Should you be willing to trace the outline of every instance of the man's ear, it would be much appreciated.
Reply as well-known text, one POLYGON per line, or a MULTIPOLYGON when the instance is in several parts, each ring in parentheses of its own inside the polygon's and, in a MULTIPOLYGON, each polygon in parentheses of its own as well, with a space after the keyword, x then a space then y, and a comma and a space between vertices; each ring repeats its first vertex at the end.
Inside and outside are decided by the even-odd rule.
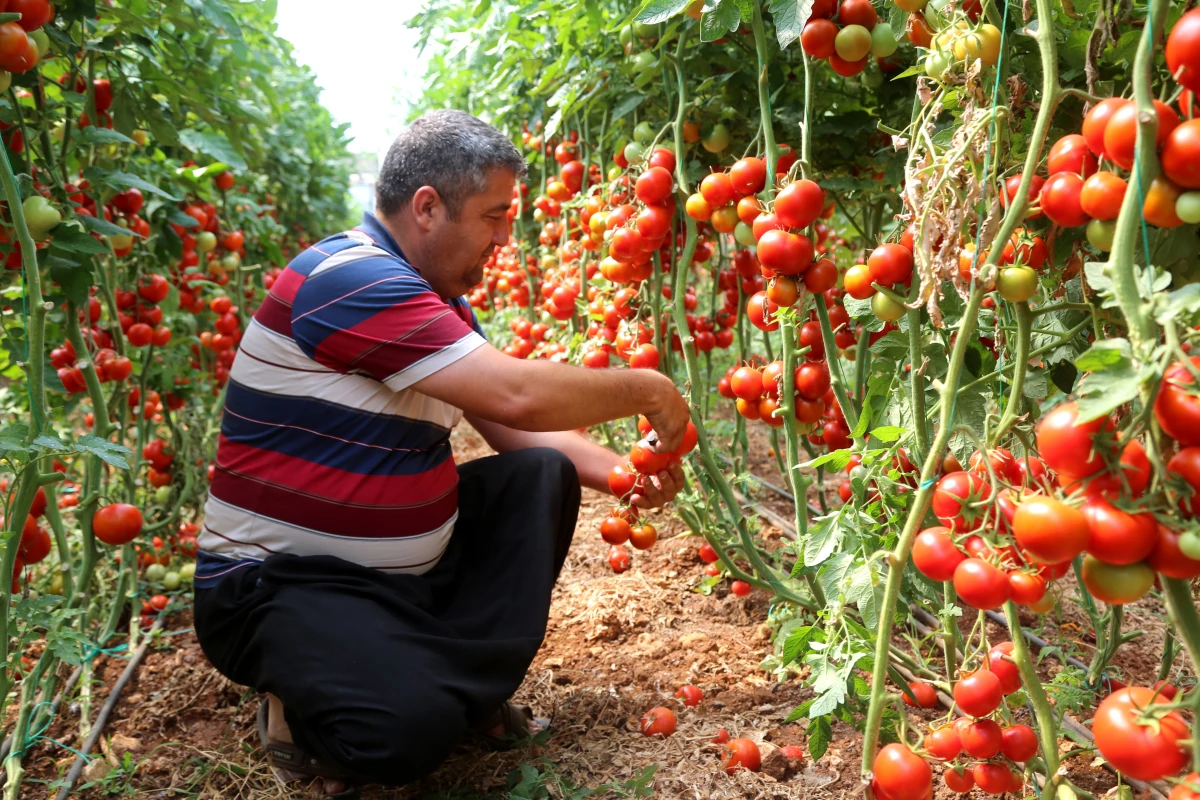
POLYGON ((433 227, 443 203, 436 189, 430 186, 423 186, 415 192, 411 202, 411 207, 415 221, 418 227, 425 231, 430 231, 433 227))

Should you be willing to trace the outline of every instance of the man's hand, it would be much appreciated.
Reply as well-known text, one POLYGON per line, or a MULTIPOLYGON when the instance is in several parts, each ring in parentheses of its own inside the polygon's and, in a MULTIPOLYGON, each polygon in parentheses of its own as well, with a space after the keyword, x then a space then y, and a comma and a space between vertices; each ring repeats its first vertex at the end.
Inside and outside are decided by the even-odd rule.
POLYGON ((680 463, 672 462, 665 470, 655 475, 644 476, 642 480, 643 489, 640 493, 636 492, 631 497, 632 504, 639 508, 646 509, 659 508, 670 502, 685 485, 685 480, 680 463))
POLYGON ((647 438, 655 453, 664 453, 673 452, 681 446, 690 416, 690 411, 687 401, 682 397, 671 379, 659 373, 649 373, 661 379, 656 384, 656 399, 653 409, 643 412, 652 427, 652 433, 647 438))

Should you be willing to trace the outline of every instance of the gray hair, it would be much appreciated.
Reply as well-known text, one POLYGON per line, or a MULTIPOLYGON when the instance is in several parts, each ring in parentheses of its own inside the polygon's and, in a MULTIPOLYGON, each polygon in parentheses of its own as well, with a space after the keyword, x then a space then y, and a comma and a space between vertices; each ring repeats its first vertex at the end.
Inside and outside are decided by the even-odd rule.
POLYGON ((387 152, 377 183, 377 208, 382 215, 387 216, 401 209, 422 186, 432 186, 443 200, 452 219, 457 219, 467 199, 486 190, 489 171, 500 168, 512 171, 518 180, 526 174, 526 163, 513 143, 497 129, 467 113, 448 109, 428 112, 411 123, 395 140, 387 152))

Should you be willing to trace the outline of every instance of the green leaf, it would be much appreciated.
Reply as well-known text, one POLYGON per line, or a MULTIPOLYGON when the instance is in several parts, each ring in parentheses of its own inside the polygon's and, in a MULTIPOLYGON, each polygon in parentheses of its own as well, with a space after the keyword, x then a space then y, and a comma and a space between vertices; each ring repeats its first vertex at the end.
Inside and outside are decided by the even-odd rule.
POLYGON ((1165 298, 1157 298, 1158 302, 1155 318, 1162 326, 1178 321, 1190 324, 1200 312, 1200 284, 1190 283, 1172 292, 1165 298))
POLYGON ((53 435, 43 433, 33 440, 32 446, 39 449, 57 452, 63 452, 69 449, 63 442, 53 435))
POLYGON ((1078 411, 1076 424, 1082 423, 1103 417, 1137 398, 1144 383, 1154 377, 1154 371, 1151 366, 1145 365, 1136 369, 1131 366, 1111 368, 1101 372, 1089 373, 1080 380, 1078 390, 1080 395, 1077 404, 1078 411))
POLYGON ((685 10, 693 0, 649 0, 636 17, 637 22, 649 24, 655 24, 666 21, 685 10))
POLYGON ((798 466, 814 469, 831 463, 833 471, 842 471, 848 464, 853 454, 851 450, 846 449, 829 452, 815 458, 798 466))
POLYGON ((845 527, 841 523, 842 513, 839 511, 816 519, 811 527, 805 544, 804 563, 807 568, 824 563, 838 547, 847 532, 845 527))
POLYGON ((819 579, 825 595, 829 598, 839 597, 843 589, 842 585, 846 575, 855 562, 855 554, 843 551, 835 554, 828 559, 820 570, 819 579))
POLYGON ((98 145, 115 143, 128 144, 135 143, 132 139, 112 129, 91 126, 75 132, 72 136, 73 142, 91 145, 98 145))
POLYGON ((798 39, 811 14, 813 4, 813 0, 770 0, 768 7, 775 21, 777 39, 781 48, 786 48, 798 39))
POLYGON ((906 429, 896 426, 882 426, 872 430, 869 435, 882 442, 889 443, 897 441, 907 433, 906 429))
POLYGON ((29 448, 24 445, 23 441, 8 437, 0 437, 0 453, 8 454, 10 453, 25 454, 29 452, 29 448))
POLYGON ((131 233, 128 229, 119 226, 104 219, 91 216, 85 214, 81 214, 75 218, 86 229, 90 232, 94 232, 104 235, 121 235, 131 233))
POLYGON ((86 434, 75 442, 75 451, 82 453, 86 453, 94 455, 110 465, 122 469, 129 469, 129 464, 125 457, 132 455, 132 451, 123 445, 104 439, 93 434, 86 434))
POLYGON ((105 243, 98 241, 90 234, 71 224, 60 224, 55 230, 50 248, 53 251, 59 251, 67 253, 90 254, 106 254, 110 252, 109 248, 105 243))
POLYGON ((726 33, 736 30, 741 23, 741 13, 736 0, 718 0, 717 5, 710 9, 706 8, 701 20, 701 40, 707 42, 714 41, 723 37, 726 33))
POLYGON ((49 268, 51 279, 61 287, 64 296, 78 306, 82 306, 87 303, 90 290, 94 282, 94 274, 90 262, 81 264, 73 260, 61 258, 51 255, 46 258, 45 265, 49 268))
POLYGON ((205 154, 236 169, 245 169, 247 165, 245 160, 223 135, 212 132, 204 132, 193 129, 179 130, 179 140, 183 145, 196 152, 205 154))
POLYGON ((804 655, 808 644, 819 629, 813 626, 804 626, 793 631, 789 634, 784 644, 782 658, 785 665, 796 661, 804 655))
POLYGON ((129 188, 137 188, 142 191, 157 195, 169 200, 175 201, 179 198, 150 183, 135 175, 118 171, 112 172, 96 167, 91 167, 84 171, 84 177, 92 183, 101 183, 115 189, 121 190, 129 188))
POLYGON ((806 731, 808 739, 808 747, 811 758, 815 761, 820 759, 827 751, 832 739, 832 729, 831 724, 827 716, 821 716, 811 721, 806 731))
POLYGON ((242 40, 241 28, 233 14, 226 5, 218 0, 184 0, 188 6, 207 19, 229 36, 235 39, 242 40))
POLYGON ((1100 372, 1114 369, 1127 368, 1132 365, 1132 351, 1130 343, 1124 338, 1104 339, 1095 343, 1075 360, 1075 367, 1082 372, 1100 372))
POLYGON ((613 106, 611 119, 614 122, 624 117, 635 109, 646 99, 648 95, 638 92, 632 92, 624 97, 613 106))
POLYGON ((786 723, 790 723, 807 717, 809 711, 814 701, 810 699, 803 702, 792 711, 785 720, 786 723))

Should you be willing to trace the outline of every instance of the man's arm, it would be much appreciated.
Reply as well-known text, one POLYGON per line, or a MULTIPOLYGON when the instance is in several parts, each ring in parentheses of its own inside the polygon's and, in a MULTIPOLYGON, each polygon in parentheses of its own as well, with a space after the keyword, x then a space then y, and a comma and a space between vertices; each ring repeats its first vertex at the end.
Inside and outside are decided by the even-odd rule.
MULTIPOLYGON (((609 494, 608 475, 613 466, 626 463, 622 457, 574 432, 524 432, 469 414, 468 420, 495 451, 506 452, 535 447, 549 447, 564 453, 575 466, 582 485, 609 494)), ((665 471, 649 478, 645 483, 645 491, 629 498, 633 504, 642 508, 657 508, 672 500, 685 483, 682 471, 676 463, 665 471)))
POLYGON ((613 369, 593 370, 541 360, 522 360, 508 356, 486 343, 466 356, 412 385, 415 390, 463 409, 470 417, 494 422, 521 432, 555 432, 570 431, 640 414, 646 415, 659 440, 656 450, 661 453, 680 447, 690 414, 688 406, 668 377, 648 369, 613 369))

